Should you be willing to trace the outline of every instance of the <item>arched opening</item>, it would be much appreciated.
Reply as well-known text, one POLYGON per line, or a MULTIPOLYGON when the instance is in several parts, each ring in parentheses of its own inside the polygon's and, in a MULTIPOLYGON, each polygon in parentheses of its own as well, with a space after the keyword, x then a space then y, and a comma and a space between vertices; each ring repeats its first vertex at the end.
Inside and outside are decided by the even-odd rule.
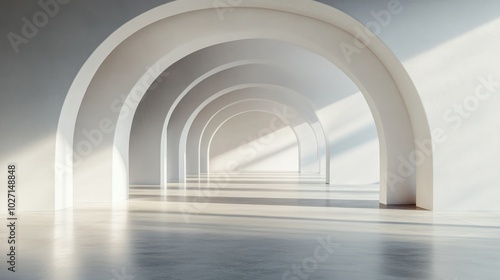
MULTIPOLYGON (((257 92, 265 95, 266 99, 245 99, 230 103, 227 105, 220 105, 212 103, 203 109, 195 118, 192 125, 189 130, 186 147, 188 173, 188 177, 196 178, 209 172, 208 156, 210 144, 215 134, 225 122, 234 117, 243 113, 252 112, 265 112, 274 116, 271 119, 260 126, 259 131, 254 135, 249 135, 245 142, 253 141, 259 134, 268 134, 281 128, 280 123, 290 126, 299 144, 299 171, 312 171, 325 176, 323 168, 326 164, 327 149, 325 136, 322 130, 315 129, 314 127, 317 122, 313 111, 306 112, 295 109, 291 104, 278 102, 272 98, 274 92, 267 92, 260 88, 255 88, 257 92)), ((248 125, 255 126, 252 119, 246 119, 243 125, 248 125)), ((261 145, 257 144, 259 150, 263 150, 261 145)), ((237 145, 234 144, 229 146, 235 149, 237 145)), ((254 158, 257 151, 251 153, 254 158)), ((322 182, 324 183, 326 178, 324 176, 322 182)), ((241 151, 243 154, 248 152, 241 151)), ((267 142, 264 139, 262 143, 267 142)), ((228 162, 228 165, 233 165, 228 162)), ((286 100, 279 100, 283 102, 286 100)))
POLYGON ((246 2, 232 12, 239 16, 227 17, 221 21, 211 1, 177 1, 154 9, 138 17, 115 32, 88 60, 74 82, 64 104, 58 130, 56 161, 65 163, 71 155, 79 153, 81 160, 56 183, 56 199, 59 205, 68 206, 71 202, 63 193, 70 194, 74 183, 76 199, 81 201, 118 200, 126 198, 127 180, 128 142, 133 113, 138 104, 130 106, 130 101, 139 101, 157 76, 175 62, 189 54, 205 47, 225 42, 255 38, 281 40, 315 52, 332 62, 351 78, 364 95, 372 111, 376 123, 380 141, 381 157, 381 187, 380 202, 386 204, 414 204, 432 210, 432 155, 428 156, 423 163, 416 166, 414 173, 398 177, 398 157, 407 157, 415 153, 415 142, 420 139, 431 139, 424 111, 411 81, 398 61, 382 43, 373 36, 369 42, 359 41, 354 28, 365 28, 360 24, 341 12, 318 3, 299 0, 284 3, 246 2), (95 126, 110 132, 100 137, 99 145, 93 149, 78 151, 89 130, 95 126), (353 42, 363 49, 355 56, 346 55, 345 42, 353 42), (126 103, 116 106, 117 112, 109 108, 125 92, 129 92, 126 103), (180 24, 193 31, 178 34, 174 28, 180 24), (261 19, 250 24, 244 18, 257 15, 261 19), (99 184, 88 184, 91 177, 93 182, 98 177, 99 184), (308 9, 299 8, 307 2, 308 9), (150 73, 159 68, 156 76, 150 73), (168 43, 164 38, 173 38, 168 43))
MULTIPOLYGON (((174 113, 193 110, 182 106, 182 99, 188 99, 190 104, 195 99, 206 104, 206 98, 210 98, 212 92, 243 83, 254 82, 262 82, 294 88, 298 93, 289 92, 282 100, 301 100, 295 102, 301 106, 307 105, 321 107, 326 102, 318 96, 329 91, 339 93, 355 91, 355 87, 346 86, 346 82, 353 83, 327 61, 317 55, 292 45, 274 40, 242 40, 212 46, 193 53, 180 60, 163 72, 141 100, 135 113, 131 132, 130 155, 131 159, 130 166, 131 184, 150 185, 166 185, 167 158, 166 147, 167 128, 184 126, 182 134, 184 138, 189 125, 178 119, 171 120, 174 113), (308 65, 314 65, 321 77, 315 73, 303 73, 303 67, 312 68, 308 65), (316 95, 314 101, 298 94, 307 91, 316 95), (158 165, 157 154, 161 154, 162 168, 158 165), (161 172, 163 179, 159 180, 161 172), (160 128, 158 124, 164 122, 160 128)), ((183 172, 173 171, 174 182, 184 177, 183 172)), ((265 94, 261 94, 262 98, 268 98, 275 93, 267 90, 265 94)), ((176 169, 179 164, 175 157, 169 165, 176 169)), ((329 95, 329 103, 344 96, 329 95)), ((178 137, 179 133, 171 130, 170 137, 178 137)), ((173 147, 170 152, 177 154, 177 148, 173 147)), ((179 151, 179 162, 183 157, 183 152, 179 151)))
MULTIPOLYGON (((206 99, 193 110, 191 116, 184 122, 184 128, 180 136, 180 141, 174 138, 173 143, 180 143, 178 148, 176 144, 174 151, 179 150, 180 173, 179 177, 185 178, 186 163, 185 159, 187 151, 186 146, 189 128, 193 126, 193 122, 198 114, 211 103, 215 105, 211 108, 217 108, 217 104, 225 105, 223 104, 233 104, 237 103, 236 110, 240 112, 247 110, 247 106, 259 106, 265 109, 280 113, 285 113, 290 119, 289 121, 295 122, 300 118, 306 118, 311 125, 311 130, 315 136, 312 143, 305 142, 306 145, 317 147, 316 160, 318 171, 324 173, 326 162, 326 150, 327 148, 325 136, 320 125, 313 109, 304 104, 300 104, 292 102, 287 102, 286 97, 297 95, 293 91, 270 85, 249 84, 236 87, 229 88, 215 94, 206 99), (259 103, 258 101, 238 102, 250 97, 274 100, 289 105, 287 106, 281 106, 274 104, 274 107, 268 108, 267 104, 259 103), (322 159, 319 154, 323 155, 322 159)), ((208 134, 205 141, 202 133, 199 152, 201 156, 208 154, 209 139, 212 135, 208 134)), ((200 172, 209 171, 207 167, 202 165, 207 160, 200 160, 200 172)), ((211 115, 205 115, 206 119, 211 115)), ((175 167, 176 162, 172 163, 175 167)), ((205 128, 204 132, 208 131, 205 128)))
POLYGON ((283 104, 274 101, 253 99, 254 100, 242 100, 228 105, 218 110, 215 106, 206 112, 210 114, 212 110, 217 112, 204 124, 193 126, 190 135, 199 145, 198 152, 195 146, 192 152, 200 154, 200 166, 199 175, 212 174, 215 170, 224 173, 222 166, 227 166, 227 172, 230 177, 235 171, 242 170, 247 166, 256 165, 254 171, 270 174, 275 171, 283 170, 283 166, 294 166, 295 159, 297 161, 296 178, 303 175, 315 174, 320 182, 325 183, 325 174, 322 168, 326 162, 325 135, 320 131, 314 129, 312 123, 316 121, 312 116, 283 104), (216 155, 226 153, 225 157, 220 156, 218 167, 214 169, 209 163, 212 159, 213 154, 211 151, 217 134, 221 135, 220 128, 226 125, 226 132, 233 136, 220 137, 221 142, 217 148, 216 155), (272 115, 262 123, 255 123, 255 119, 240 117, 251 112, 260 112, 272 115), (294 135, 291 139, 283 138, 279 140, 275 139, 275 135, 283 134, 286 127, 294 135), (281 158, 286 159, 288 154, 289 161, 277 168, 272 166, 280 165, 279 160, 273 156, 278 151, 282 151, 281 158), (235 119, 243 121, 240 126, 227 127, 227 122, 235 119), (297 142, 297 159, 293 158, 294 153, 287 150, 297 142), (267 161, 267 166, 258 163, 258 159, 267 161), (289 115, 283 115, 282 111, 286 111, 289 115), (196 127, 203 128, 197 132, 196 127), (236 157, 231 160, 231 155, 236 157), (228 139, 226 144, 224 139, 228 139))
POLYGON ((221 173, 231 175, 231 182, 248 180, 252 182, 252 177, 258 179, 264 177, 269 182, 279 179, 286 179, 284 175, 288 175, 292 178, 297 177, 301 171, 301 153, 307 146, 303 145, 299 150, 299 137, 289 124, 279 119, 277 115, 262 111, 246 111, 231 117, 221 124, 211 137, 208 149, 208 176, 213 177, 221 173))

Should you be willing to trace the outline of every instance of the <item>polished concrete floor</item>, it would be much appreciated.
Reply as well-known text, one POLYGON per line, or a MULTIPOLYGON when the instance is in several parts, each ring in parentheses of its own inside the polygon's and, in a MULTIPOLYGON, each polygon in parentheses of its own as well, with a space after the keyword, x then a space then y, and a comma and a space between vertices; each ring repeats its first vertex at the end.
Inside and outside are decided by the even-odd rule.
MULTIPOLYGON (((166 194, 155 188, 139 187, 131 189, 131 200, 113 204, 81 204, 74 208, 54 213, 26 213, 19 215, 17 265, 17 273, 8 272, 5 261, 0 265, 0 279, 87 279, 91 280, 202 279, 254 280, 265 279, 364 279, 439 279, 444 280, 481 279, 500 279, 500 213, 437 213, 406 207, 387 209, 378 206, 378 186, 329 186, 321 184, 276 183, 272 184, 230 184, 220 187, 190 183, 185 186, 171 186, 166 194)), ((7 247, 5 225, 0 230, 1 253, 4 261, 7 247)))

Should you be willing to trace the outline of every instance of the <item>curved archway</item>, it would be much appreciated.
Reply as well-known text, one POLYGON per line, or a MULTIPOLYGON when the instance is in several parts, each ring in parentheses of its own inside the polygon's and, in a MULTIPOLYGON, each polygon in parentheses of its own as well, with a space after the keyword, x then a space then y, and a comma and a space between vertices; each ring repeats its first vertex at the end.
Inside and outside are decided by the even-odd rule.
MULTIPOLYGON (((403 67, 381 41, 373 37, 367 45, 357 39, 353 28, 364 28, 361 24, 339 11, 315 2, 293 0, 285 2, 273 2, 259 1, 245 2, 233 13, 241 15, 258 13, 261 20, 250 25, 240 17, 230 17, 225 20, 223 29, 215 15, 211 1, 177 1, 151 10, 125 25, 102 44, 86 63, 73 83, 64 104, 58 130, 56 153, 56 162, 63 163, 73 152, 73 143, 80 139, 82 130, 87 126, 98 127, 107 116, 113 124, 118 118, 116 113, 104 112, 106 105, 94 106, 100 113, 97 119, 77 121, 76 112, 82 103, 88 103, 83 97, 109 88, 109 96, 103 97, 104 104, 109 104, 116 97, 116 93, 130 87, 140 94, 138 86, 152 82, 143 69, 152 69, 148 65, 160 62, 162 70, 181 57, 205 46, 231 40, 247 38, 264 38, 288 41, 318 53, 336 64, 356 83, 366 97, 375 118, 380 137, 382 178, 381 187, 381 202, 386 204, 415 203, 415 180, 413 174, 393 184, 393 188, 388 191, 387 174, 397 171, 398 157, 410 155, 415 149, 415 140, 431 138, 425 114, 418 95, 403 67), (147 36, 156 33, 162 24, 174 23, 192 26, 198 22, 205 23, 176 38, 175 43, 166 44, 157 40, 151 43, 157 49, 148 53, 141 49, 143 56, 135 57, 129 55, 137 51, 137 41, 152 41, 147 36), (341 48, 342 43, 354 41, 363 46, 363 51, 348 62, 341 48), (123 70, 122 62, 135 67, 123 70), (121 84, 117 85, 113 77, 120 77, 121 84), (107 74, 108 81, 102 81, 103 74, 107 74), (271 19, 275 25, 269 29, 271 19), (168 52, 168 56, 157 55, 168 52), (308 9, 301 9, 305 3, 308 9), (331 33, 332 37, 322 36, 331 33), (76 128, 75 139, 72 134, 76 128), (121 43, 120 48, 115 47, 121 43)), ((83 165, 90 166, 105 159, 100 170, 88 169, 102 177, 102 186, 96 186, 99 190, 99 197, 108 200, 125 198, 121 185, 114 182, 113 178, 122 177, 127 171, 120 169, 120 155, 113 152, 113 134, 102 138, 103 148, 84 159, 83 165), (112 170, 114 175, 110 176, 106 170, 112 170), (108 189, 103 192, 103 186, 108 189)), ((432 209, 432 155, 421 165, 417 166, 418 188, 427 190, 418 194, 417 203, 420 207, 432 209)), ((72 172, 68 172, 56 185, 57 201, 63 204, 67 202, 60 194, 71 187, 72 172)), ((78 192, 77 197, 94 200, 95 190, 87 188, 86 195, 78 192)), ((85 185, 85 177, 90 174, 80 174, 81 184, 85 185)))
MULTIPOLYGON (((303 148, 308 148, 307 137, 314 137, 312 129, 306 121, 298 119, 294 122, 302 122, 298 126, 282 118, 272 110, 263 107, 269 107, 284 106, 280 104, 270 104, 266 102, 267 106, 251 109, 244 101, 228 107, 218 114, 229 114, 226 119, 217 125, 213 131, 206 131, 207 145, 205 158, 208 170, 200 175, 200 179, 207 178, 208 182, 213 178, 221 177, 226 178, 232 183, 254 183, 258 181, 267 184, 273 182, 303 182, 301 179, 314 174, 319 178, 319 169, 304 171, 308 167, 305 163, 307 154, 303 148), (248 108, 235 113, 235 107, 248 108), (300 125, 310 130, 306 132, 300 125), (266 177, 266 181, 261 180, 266 177)), ((263 100, 248 100, 252 103, 256 102, 261 107, 263 100)), ((317 147, 310 147, 315 148, 317 153, 317 147)))
MULTIPOLYGON (((130 183, 136 185, 153 185, 166 184, 166 175, 160 180, 160 173, 165 175, 166 165, 166 149, 164 144, 167 126, 174 112, 184 98, 190 98, 191 91, 204 89, 196 95, 207 95, 205 88, 212 88, 214 84, 230 83, 235 75, 242 82, 247 82, 251 80, 278 83, 295 89, 300 92, 309 92, 309 101, 304 98, 304 104, 311 103, 318 108, 339 100, 358 90, 352 82, 330 62, 315 54, 285 42, 265 40, 249 39, 216 45, 198 51, 183 58, 171 66, 159 76, 141 100, 134 115, 130 138, 130 183), (158 154, 161 154, 162 168, 160 168, 158 154), (303 72, 304 67, 316 71, 303 72), (240 79, 252 75, 252 79, 240 79), (231 77, 225 80, 222 75, 231 77), (160 128, 159 122, 164 123, 160 128), (238 76, 235 71, 240 71, 238 76)), ((370 114, 364 100, 357 105, 370 114)), ((134 96, 129 98, 123 103, 134 104, 134 96)), ((332 108, 322 108, 323 113, 331 112, 332 108)), ((122 151, 123 160, 127 160, 126 152, 122 151)), ((122 133, 118 139, 127 138, 126 134, 122 133)), ((122 114, 130 114, 129 110, 122 110, 122 114)), ((176 169, 177 163, 171 163, 176 169)))
MULTIPOLYGON (((262 84, 262 89, 268 85, 288 86, 297 91, 305 91, 310 83, 301 82, 289 83, 290 80, 300 79, 300 75, 291 75, 285 72, 278 66, 267 64, 247 64, 221 71, 210 76, 189 90, 182 100, 180 100, 170 117, 166 119, 161 142, 167 144, 167 151, 162 151, 163 159, 168 161, 168 164, 163 163, 162 174, 167 170, 168 178, 162 180, 162 183, 183 181, 185 177, 184 163, 183 160, 185 147, 180 146, 184 141, 187 135, 186 122, 189 126, 195 116, 190 112, 198 112, 205 106, 219 96, 230 93, 227 88, 241 87, 243 85, 262 84)), ((300 96, 297 94, 289 96, 290 100, 292 97, 300 96)), ((302 97, 302 102, 310 103, 302 97)), ((302 106, 296 101, 297 106, 302 106)), ((236 98, 233 95, 229 98, 236 98)))
MULTIPOLYGON (((237 113, 239 109, 235 109, 234 105, 249 100, 260 100, 268 102, 277 102, 283 104, 269 109, 289 123, 299 116, 307 121, 308 124, 315 133, 315 139, 318 147, 322 147, 318 151, 320 155, 323 153, 328 157, 328 145, 326 145, 326 136, 312 108, 302 107, 296 107, 297 104, 291 103, 285 98, 298 94, 290 90, 274 86, 272 89, 267 89, 258 87, 244 89, 240 94, 242 99, 238 99, 225 105, 225 102, 221 104, 210 103, 195 117, 191 126, 189 127, 186 145, 187 159, 195 164, 187 164, 187 175, 199 174, 201 172, 206 172, 206 165, 201 169, 199 165, 206 161, 199 159, 200 155, 206 154, 207 148, 207 142, 202 139, 208 131, 215 130, 219 124, 223 122, 233 114, 237 113), (292 108, 296 113, 291 113, 289 108, 292 108), (251 98, 245 95, 251 93, 251 98)), ((327 158, 321 160, 327 162, 320 165, 320 172, 326 173, 324 168, 328 163, 327 158)), ((242 106, 241 110, 247 110, 248 108, 242 106)), ((300 104, 303 105, 308 103, 306 101, 300 104)), ((267 106, 270 104, 266 104, 262 106, 267 106)))
MULTIPOLYGON (((218 129, 229 119, 244 112, 256 111, 272 113, 276 118, 289 125, 295 133, 299 143, 299 150, 301 166, 301 172, 308 172, 326 175, 324 167, 327 160, 327 148, 325 144, 326 138, 323 131, 313 125, 319 121, 311 113, 305 112, 303 108, 299 109, 294 108, 293 105, 282 103, 279 97, 274 97, 265 90, 262 94, 266 99, 256 96, 246 99, 241 99, 227 104, 224 102, 217 104, 212 103, 205 107, 195 119, 192 126, 190 127, 187 140, 186 151, 191 151, 187 155, 187 159, 194 163, 186 166, 193 166, 188 174, 194 174, 207 173, 209 169, 208 164, 209 159, 207 155, 209 151, 210 142, 218 129), (212 116, 207 119, 206 116, 212 116), (311 159, 311 151, 313 154, 311 159), (199 169, 194 169, 198 166, 199 169)), ((240 95, 244 96, 253 91, 261 91, 264 89, 256 88, 248 88, 241 91, 240 95)), ((277 130, 277 126, 273 123, 270 123, 261 129, 268 131, 273 131, 277 130)))

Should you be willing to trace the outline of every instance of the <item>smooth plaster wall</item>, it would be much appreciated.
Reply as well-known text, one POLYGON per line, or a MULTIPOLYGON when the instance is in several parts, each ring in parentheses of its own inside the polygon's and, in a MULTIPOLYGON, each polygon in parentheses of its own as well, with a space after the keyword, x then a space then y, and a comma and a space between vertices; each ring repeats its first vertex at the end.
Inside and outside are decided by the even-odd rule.
MULTIPOLYGON (((308 106, 302 106, 308 101, 302 101, 296 93, 288 91, 282 88, 267 89, 258 87, 245 89, 232 93, 231 96, 223 96, 215 100, 205 107, 197 116, 190 127, 187 141, 186 159, 191 161, 188 175, 208 173, 208 156, 212 138, 223 123, 235 115, 250 111, 256 111, 272 113, 275 117, 274 122, 268 122, 259 128, 260 133, 267 131, 276 131, 280 126, 278 120, 290 126, 298 143, 301 173, 312 173, 325 175, 326 152, 325 143, 326 138, 323 130, 319 127, 319 123, 314 111, 308 106), (192 168, 198 166, 195 154, 199 154, 199 170, 193 172, 192 168), (193 145, 193 140, 197 141, 199 145, 193 145)), ((262 153, 267 148, 265 143, 255 143, 250 147, 243 147, 243 154, 250 152, 250 157, 255 157, 262 153)), ((226 164, 230 166, 237 166, 241 161, 228 159, 226 164)), ((252 119, 247 117, 244 123, 253 123, 252 119)), ((285 149, 287 145, 281 145, 281 149, 285 149)), ((233 134, 229 134, 228 138, 233 134)))
MULTIPOLYGON (((500 66, 500 1, 490 0, 471 1, 467 0, 413 1, 401 1, 401 13, 391 15, 390 20, 383 20, 378 36, 382 39, 401 61, 415 84, 427 113, 431 129, 440 132, 439 143, 435 142, 434 159, 434 190, 435 210, 500 210, 500 164, 498 160, 500 154, 500 66)), ((386 9, 388 1, 320 1, 325 3, 329 3, 365 24, 376 21, 375 15, 386 9)))
MULTIPOLYGON (((378 35, 401 60, 416 85, 428 114, 431 128, 444 130, 446 140, 435 145, 435 196, 437 208, 455 210, 468 209, 483 210, 500 208, 500 176, 498 160, 500 156, 500 114, 498 110, 500 103, 500 69, 497 64, 500 59, 500 2, 493 0, 468 1, 464 0, 442 1, 401 1, 404 8, 402 12, 391 17, 390 23, 383 27, 378 35), (460 105, 476 109, 463 112, 459 111, 460 105), (475 92, 484 98, 475 105, 475 92)), ((71 82, 88 56, 107 36, 126 21, 149 9, 169 1, 133 1, 129 0, 93 1, 74 0, 65 5, 26 45, 21 45, 19 54, 14 53, 6 36, 10 32, 20 33, 23 17, 31 18, 34 13, 41 10, 36 1, 23 1, 5 0, 0 2, 0 34, 4 37, 0 41, 0 167, 14 161, 19 165, 20 199, 19 210, 53 210, 53 168, 55 137, 59 112, 71 82)), ((388 1, 324 1, 365 23, 375 20, 372 12, 387 8, 388 1)), ((0 209, 5 209, 6 180, 0 180, 0 209)))
POLYGON ((277 121, 279 129, 273 131, 265 130, 276 116, 274 114, 263 112, 247 112, 233 117, 227 121, 218 129, 211 142, 209 153, 210 164, 209 167, 211 172, 235 173, 242 172, 273 173, 286 172, 295 173, 299 173, 299 148, 296 136, 290 127, 281 120, 277 121), (238 164, 235 169, 226 167, 228 162, 237 162, 238 164))
MULTIPOLYGON (((18 54, 14 51, 7 36, 11 32, 22 35, 23 17, 31 21, 35 13, 43 10, 35 0, 18 1, 12 0, 1 0, 0 6, 0 166, 6 170, 8 163, 15 162, 18 166, 18 209, 26 211, 47 210, 54 210, 54 175, 55 137, 59 116, 65 97, 72 82, 83 64, 98 45, 120 26, 137 15, 168 1, 147 0, 143 1, 123 1, 119 0, 103 1, 91 1, 73 0, 64 5, 60 5, 59 12, 48 20, 47 24, 39 28, 32 38, 28 38, 28 43, 20 45, 18 54)), ((6 211, 6 180, 0 180, 0 211, 6 211)))

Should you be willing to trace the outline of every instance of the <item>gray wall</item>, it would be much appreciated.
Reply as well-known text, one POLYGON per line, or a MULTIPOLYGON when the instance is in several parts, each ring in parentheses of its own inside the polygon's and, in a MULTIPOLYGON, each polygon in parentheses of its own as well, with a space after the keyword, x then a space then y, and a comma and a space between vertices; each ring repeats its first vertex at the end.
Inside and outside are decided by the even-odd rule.
MULTIPOLYGON (((0 5, 0 75, 0 166, 5 166, 12 161, 18 164, 20 207, 27 210, 34 210, 53 206, 50 195, 36 185, 42 182, 50 182, 54 180, 54 170, 53 166, 54 156, 55 135, 60 111, 66 94, 74 78, 85 61, 100 43, 121 25, 141 13, 168 1, 117 1, 90 1, 74 0, 59 6, 59 11, 37 30, 27 44, 21 44, 16 54, 8 37, 10 31, 22 37, 23 17, 33 23, 33 15, 43 10, 37 1, 25 1, 3 0, 0 5), (28 196, 43 197, 35 202, 23 204, 23 198, 28 196)), ((5 183, 3 179, 0 185, 0 206, 4 210, 5 183)))

